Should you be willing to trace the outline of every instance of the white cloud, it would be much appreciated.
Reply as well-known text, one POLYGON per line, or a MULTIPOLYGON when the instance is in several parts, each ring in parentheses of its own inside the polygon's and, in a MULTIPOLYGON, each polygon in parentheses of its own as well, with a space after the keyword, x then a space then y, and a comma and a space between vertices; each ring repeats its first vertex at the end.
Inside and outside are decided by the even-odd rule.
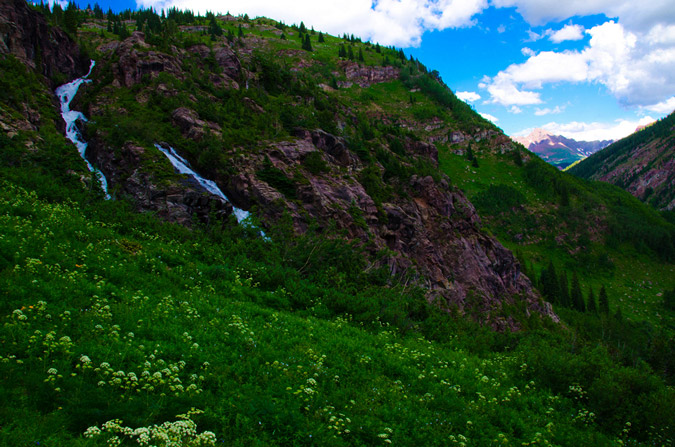
POLYGON ((501 72, 494 78, 485 80, 478 85, 481 88, 487 89, 491 99, 485 102, 501 104, 506 106, 513 105, 529 105, 542 103, 539 93, 530 91, 519 90, 513 81, 506 76, 502 76, 501 72))
POLYGON ((546 33, 549 35, 549 39, 555 43, 559 43, 565 41, 570 41, 581 40, 584 36, 584 28, 579 25, 566 25, 561 29, 556 31, 550 30, 546 33))
POLYGON ((636 121, 623 119, 608 123, 596 122, 589 123, 579 122, 561 123, 551 122, 540 127, 554 135, 560 135, 580 141, 611 140, 615 140, 623 138, 634 132, 639 126, 643 126, 651 123, 655 121, 653 117, 647 116, 636 121))
POLYGON ((556 106, 556 107, 552 109, 550 108, 543 108, 545 109, 536 108, 534 114, 537 116, 543 116, 551 114, 559 114, 563 112, 565 108, 565 107, 556 106))
POLYGON ((515 105, 513 105, 509 110, 510 113, 514 114, 518 114, 522 113, 522 109, 515 105))
POLYGON ((536 53, 532 49, 528 47, 525 47, 521 49, 521 53, 526 56, 529 57, 534 56, 536 53))
POLYGON ((661 114, 669 114, 675 111, 675 96, 668 99, 652 105, 644 106, 643 108, 650 111, 661 114))
POLYGON ((526 40, 526 42, 534 42, 544 37, 544 34, 539 34, 530 30, 528 30, 527 33, 528 33, 528 37, 526 40))
POLYGON ((478 113, 484 118, 494 123, 496 123, 500 120, 499 119, 492 115, 485 113, 478 113))
POLYGON ((515 7, 527 22, 536 26, 552 21, 559 21, 571 17, 598 14, 604 14, 610 18, 619 18, 621 23, 630 30, 646 32, 656 24, 670 24, 675 23, 675 10, 672 0, 653 0, 640 2, 633 0, 569 0, 565 1, 557 0, 491 0, 495 7, 515 7))
POLYGON ((500 25, 497 29, 498 33, 500 33, 500 34, 505 32, 506 31, 506 27, 504 25, 500 25))
POLYGON ((495 116, 491 115, 488 113, 484 113, 478 112, 478 114, 487 120, 492 122, 495 123, 500 119, 495 116))
POLYGON ((491 95, 489 102, 509 106, 514 104, 523 105, 521 95, 524 89, 528 89, 530 104, 541 103, 539 93, 533 90, 541 89, 546 84, 565 82, 597 82, 603 84, 625 106, 642 106, 655 104, 675 95, 675 47, 663 46, 656 38, 629 32, 621 24, 610 21, 586 31, 591 37, 588 45, 582 51, 565 51, 559 52, 547 51, 531 55, 524 63, 511 65, 491 79, 483 80, 483 84, 491 95), (508 93, 520 93, 512 97, 508 93))
POLYGON ((468 102, 475 102, 482 98, 481 97, 478 93, 474 92, 464 91, 458 92, 460 91, 456 92, 456 96, 463 101, 468 102))
POLYGON ((464 27, 473 25, 473 16, 482 12, 487 6, 487 0, 379 0, 375 1, 367 0, 295 0, 291 2, 283 2, 276 0, 231 0, 227 2, 220 0, 136 0, 138 6, 159 9, 173 7, 204 13, 210 11, 221 13, 242 14, 246 13, 250 16, 265 16, 291 24, 304 21, 305 25, 314 27, 335 35, 352 34, 387 45, 406 46, 418 46, 425 31, 464 27))

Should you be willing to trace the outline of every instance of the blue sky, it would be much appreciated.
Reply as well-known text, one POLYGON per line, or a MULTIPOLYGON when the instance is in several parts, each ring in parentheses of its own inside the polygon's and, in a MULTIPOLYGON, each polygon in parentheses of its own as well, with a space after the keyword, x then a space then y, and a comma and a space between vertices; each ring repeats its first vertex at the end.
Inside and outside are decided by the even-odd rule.
POLYGON ((201 12, 209 11, 264 16, 291 23, 303 23, 333 34, 352 33, 370 41, 403 48, 430 68, 438 70, 446 84, 480 113, 492 120, 509 135, 521 135, 536 127, 577 139, 599 139, 620 138, 629 134, 639 125, 662 117, 675 110, 675 8, 671 0, 651 0, 647 3, 627 0, 297 0, 290 2, 275 0, 98 0, 100 6, 117 10, 152 6, 157 9, 175 6, 201 12))

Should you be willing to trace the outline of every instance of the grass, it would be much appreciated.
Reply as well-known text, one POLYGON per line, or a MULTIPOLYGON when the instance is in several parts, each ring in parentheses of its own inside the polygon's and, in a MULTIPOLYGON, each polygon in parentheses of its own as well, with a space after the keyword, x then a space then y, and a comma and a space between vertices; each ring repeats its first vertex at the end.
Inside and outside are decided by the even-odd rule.
MULTIPOLYGON (((613 445, 626 427, 640 423, 597 411, 587 393, 597 391, 597 373, 591 374, 590 391, 570 377, 567 384, 539 369, 559 358, 543 359, 524 347, 536 340, 524 336, 516 350, 478 355, 466 350, 460 335, 435 342, 418 333, 404 335, 383 321, 356 322, 348 314, 317 318, 321 311, 289 312, 285 303, 293 299, 290 284, 270 284, 269 270, 284 267, 267 264, 251 270, 245 255, 232 256, 248 243, 234 238, 224 245, 211 244, 199 234, 176 228, 178 239, 131 225, 92 219, 71 203, 47 204, 33 194, 4 183, 0 197, 2 246, 15 252, 0 272, 3 323, 0 373, 4 382, 2 420, 13 420, 0 431, 2 442, 100 445, 107 435, 83 439, 84 430, 116 418, 133 428, 170 421, 194 407, 205 411, 195 416, 199 431, 212 431, 219 441, 234 445, 260 443, 271 445, 472 444, 483 445, 534 442, 558 445, 613 445), (29 389, 28 399, 17 399, 29 389)), ((651 379, 646 396, 667 392, 651 379)), ((329 290, 311 304, 318 310, 331 294, 329 290)), ((610 377, 623 377, 619 367, 610 377)))

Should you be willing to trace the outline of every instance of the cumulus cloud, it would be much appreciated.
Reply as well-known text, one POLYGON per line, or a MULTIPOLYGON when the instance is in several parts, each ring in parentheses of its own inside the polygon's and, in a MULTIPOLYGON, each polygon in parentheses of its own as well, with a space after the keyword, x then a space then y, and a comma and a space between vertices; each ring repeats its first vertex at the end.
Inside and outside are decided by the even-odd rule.
POLYGON ((478 93, 470 91, 463 91, 459 92, 460 91, 456 92, 456 96, 463 101, 468 102, 475 102, 481 99, 481 97, 478 93))
POLYGON ((585 31, 591 37, 587 47, 580 51, 547 51, 532 55, 524 63, 511 65, 492 78, 484 80, 482 84, 490 94, 489 102, 509 106, 514 104, 523 106, 522 93, 528 93, 529 104, 537 104, 541 102, 537 89, 541 89, 544 84, 567 82, 575 83, 584 82, 597 82, 603 84, 624 106, 642 106, 656 104, 675 94, 675 47, 665 45, 653 35, 640 36, 627 30, 620 24, 610 21, 585 31), (514 96, 505 93, 520 92, 514 96))
POLYGON ((644 106, 643 108, 650 111, 661 114, 669 114, 675 111, 675 96, 668 99, 652 105, 644 106))
POLYGON ((510 113, 514 114, 518 114, 522 113, 522 109, 519 107, 515 105, 513 105, 509 110, 510 113))
POLYGON ((525 20, 532 25, 539 26, 551 21, 559 21, 571 17, 598 14, 603 14, 611 18, 619 18, 622 24, 632 31, 648 32, 656 24, 666 24, 675 23, 675 9, 671 0, 651 0, 647 2, 638 2, 634 0, 570 0, 566 1, 554 0, 491 0, 495 7, 515 7, 525 20))
MULTIPOLYGON (((655 121, 653 117, 647 116, 637 120, 627 120, 623 119, 608 123, 598 122, 587 123, 581 122, 574 122, 564 123, 550 122, 540 127, 554 135, 560 135, 580 141, 611 140, 617 140, 625 137, 634 132, 639 126, 643 126, 651 123, 655 121)), ((527 129, 517 133, 526 135, 530 133, 531 129, 527 129)))
POLYGON ((579 25, 566 25, 561 29, 556 31, 550 30, 546 33, 549 35, 549 39, 555 43, 559 43, 565 41, 570 41, 581 40, 584 36, 584 28, 579 25))
POLYGON ((158 9, 173 7, 204 13, 208 10, 221 13, 242 14, 246 13, 253 17, 258 16, 270 17, 290 24, 303 22, 308 26, 312 26, 335 35, 352 34, 387 45, 406 46, 418 46, 425 31, 464 27, 474 25, 472 17, 487 8, 487 0, 379 0, 375 1, 367 0, 296 0, 292 2, 280 2, 276 0, 231 0, 225 3, 220 0, 136 0, 138 6, 151 7, 158 9))
POLYGON ((484 118, 494 123, 496 123, 500 120, 498 118, 494 116, 487 113, 478 113, 484 118))
POLYGON ((479 87, 487 90, 491 98, 487 103, 496 103, 507 106, 512 105, 530 105, 543 103, 538 92, 519 90, 513 81, 506 76, 500 73, 494 78, 485 80, 479 84, 479 87))
POLYGON ((535 55, 536 53, 532 49, 528 47, 525 47, 521 49, 521 53, 525 56, 530 57, 535 55))
POLYGON ((565 108, 565 107, 556 106, 556 107, 552 109, 550 108, 536 108, 534 114, 537 116, 543 116, 551 114, 559 114, 563 112, 565 108))

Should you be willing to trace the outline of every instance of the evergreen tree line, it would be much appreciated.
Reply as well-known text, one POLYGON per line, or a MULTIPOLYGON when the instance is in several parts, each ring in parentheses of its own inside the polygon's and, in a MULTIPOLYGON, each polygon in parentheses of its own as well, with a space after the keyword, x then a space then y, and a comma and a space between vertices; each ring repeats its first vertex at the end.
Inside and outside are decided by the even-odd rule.
MULTIPOLYGON (((549 261, 548 266, 542 270, 536 285, 546 300, 556 305, 574 309, 581 312, 598 313, 607 315, 610 312, 608 295, 604 284, 600 288, 597 299, 593 287, 589 285, 587 295, 582 291, 582 287, 576 272, 572 274, 571 283, 566 271, 557 272, 552 261, 549 261)), ((523 267, 523 271, 529 278, 537 279, 536 272, 531 271, 527 268, 525 263, 521 261, 523 267)))

